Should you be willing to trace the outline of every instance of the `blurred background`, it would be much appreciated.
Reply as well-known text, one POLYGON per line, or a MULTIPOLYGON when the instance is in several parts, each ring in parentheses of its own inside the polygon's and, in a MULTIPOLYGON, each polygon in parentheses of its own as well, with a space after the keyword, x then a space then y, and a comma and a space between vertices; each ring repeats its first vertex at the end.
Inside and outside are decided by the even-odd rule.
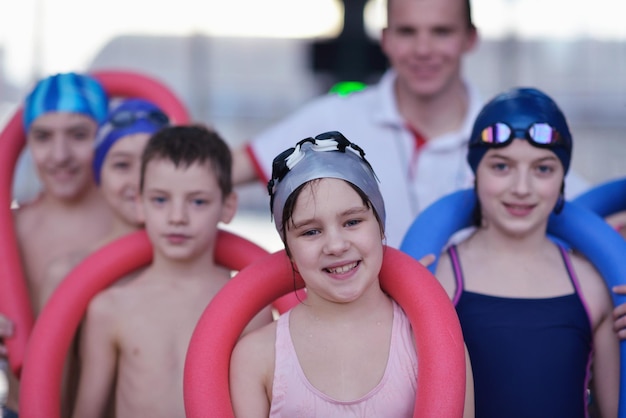
MULTIPOLYGON (((114 69, 136 70, 157 78, 169 86, 188 107, 194 120, 213 125, 232 146, 236 146, 313 97, 326 92, 342 75, 324 55, 323 45, 335 44, 347 31, 343 24, 365 22, 362 32, 366 34, 359 42, 364 51, 371 55, 385 20, 385 0, 230 0, 178 0, 174 2, 156 2, 145 0, 21 0, 0 5, 0 127, 5 122, 37 79, 57 72, 114 69)), ((473 17, 481 35, 478 48, 467 58, 465 75, 477 85, 485 99, 511 86, 524 85, 541 88, 556 99, 568 116, 576 143, 573 168, 594 184, 626 175, 626 149, 623 145, 626 123, 626 28, 623 19, 626 3, 620 0, 472 0, 473 17)), ((270 223, 264 188, 261 184, 240 189, 241 215, 236 219, 235 226, 242 224, 247 231, 270 223)), ((385 65, 372 55, 370 65, 359 69, 365 79, 375 82, 385 65)), ((275 232, 261 228, 269 234, 265 245, 274 248, 280 244, 272 238, 275 232)))

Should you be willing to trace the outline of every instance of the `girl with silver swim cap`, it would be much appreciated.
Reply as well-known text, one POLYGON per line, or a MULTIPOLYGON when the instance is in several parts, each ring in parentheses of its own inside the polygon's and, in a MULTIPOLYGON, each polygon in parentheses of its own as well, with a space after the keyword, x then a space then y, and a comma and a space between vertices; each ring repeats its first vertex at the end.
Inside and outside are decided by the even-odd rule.
POLYGON ((296 190, 309 181, 324 178, 335 178, 345 180, 360 190, 368 199, 381 226, 383 232, 386 218, 384 203, 378 184, 378 180, 370 164, 365 158, 365 152, 357 145, 346 139, 341 133, 334 131, 324 133, 312 138, 307 138, 300 141, 292 148, 288 149, 277 156, 273 162, 272 177, 268 184, 268 191, 271 197, 270 202, 270 209, 278 232, 284 240, 284 211, 287 201, 296 190))
POLYGON ((293 269, 304 279, 307 293, 306 299, 284 314, 275 322, 242 337, 231 354, 230 389, 235 416, 301 416, 303 411, 315 411, 315 416, 333 417, 346 416, 375 416, 412 417, 416 400, 417 358, 411 325, 401 307, 382 290, 379 279, 383 259, 385 208, 376 177, 361 148, 349 141, 340 132, 328 132, 313 138, 306 138, 274 158, 272 178, 268 184, 271 211, 293 269))

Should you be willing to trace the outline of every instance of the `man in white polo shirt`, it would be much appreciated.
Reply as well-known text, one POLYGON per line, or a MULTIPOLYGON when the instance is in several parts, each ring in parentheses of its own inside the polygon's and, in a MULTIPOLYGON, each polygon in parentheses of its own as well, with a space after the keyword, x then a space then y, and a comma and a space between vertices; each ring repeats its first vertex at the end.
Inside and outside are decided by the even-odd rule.
POLYGON ((234 153, 233 177, 236 185, 256 180, 268 181, 273 158, 296 141, 328 131, 338 131, 363 148, 381 183, 381 189, 388 209, 386 239, 388 245, 398 248, 406 231, 419 212, 444 195, 473 185, 473 175, 466 161, 467 146, 473 122, 483 103, 476 89, 462 77, 462 58, 476 47, 478 35, 472 20, 469 0, 388 0, 387 8, 388 24, 382 31, 381 46, 391 65, 378 84, 347 96, 327 95, 316 99, 259 135, 234 153))
POLYGON ((239 184, 258 179, 268 181, 273 158, 295 141, 327 131, 338 131, 363 148, 381 183, 381 188, 388 210, 386 236, 388 245, 398 247, 404 234, 417 214, 436 199, 450 192, 472 185, 473 177, 465 159, 467 142, 473 121, 483 103, 475 89, 462 79, 462 57, 476 46, 477 32, 472 22, 469 0, 389 0, 387 7, 388 25, 382 31, 381 46, 392 67, 377 84, 346 96, 328 95, 314 100, 256 137, 235 153, 233 173, 235 183, 239 184))

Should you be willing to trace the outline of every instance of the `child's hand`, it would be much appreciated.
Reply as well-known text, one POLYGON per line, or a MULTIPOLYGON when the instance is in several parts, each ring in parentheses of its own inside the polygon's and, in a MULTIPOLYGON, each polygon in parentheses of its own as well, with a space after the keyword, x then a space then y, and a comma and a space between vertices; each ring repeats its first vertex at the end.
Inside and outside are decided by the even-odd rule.
MULTIPOLYGON (((614 329, 620 339, 626 339, 626 302, 614 308, 613 312, 614 322, 614 329)), ((626 295, 626 285, 619 285, 612 288, 613 292, 620 295, 626 295)))
POLYGON ((4 343, 4 339, 13 336, 13 323, 4 315, 0 314, 0 357, 5 358, 8 354, 6 346, 4 343))
MULTIPOLYGON (((418 261, 424 266, 427 267, 431 265, 436 259, 436 256, 433 254, 427 254, 418 261)), ((625 294, 626 292, 626 286, 625 288, 625 294)), ((625 309, 625 314, 626 312, 626 307, 625 309)), ((626 324, 626 319, 625 321, 625 326, 626 324)), ((625 336, 626 334, 626 329, 625 331, 625 336)))

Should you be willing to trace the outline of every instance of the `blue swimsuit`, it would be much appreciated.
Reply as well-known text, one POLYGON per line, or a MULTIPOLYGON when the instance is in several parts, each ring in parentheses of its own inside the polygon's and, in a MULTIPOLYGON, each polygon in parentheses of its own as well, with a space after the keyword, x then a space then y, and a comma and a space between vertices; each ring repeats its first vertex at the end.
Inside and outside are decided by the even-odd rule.
POLYGON ((463 275, 455 246, 447 250, 452 261, 457 287, 454 301, 472 364, 475 392, 476 418, 582 418, 586 416, 587 390, 592 350, 592 334, 590 321, 575 274, 565 250, 561 248, 561 253, 575 292, 569 295, 546 298, 513 298, 484 295, 464 290, 463 275))

